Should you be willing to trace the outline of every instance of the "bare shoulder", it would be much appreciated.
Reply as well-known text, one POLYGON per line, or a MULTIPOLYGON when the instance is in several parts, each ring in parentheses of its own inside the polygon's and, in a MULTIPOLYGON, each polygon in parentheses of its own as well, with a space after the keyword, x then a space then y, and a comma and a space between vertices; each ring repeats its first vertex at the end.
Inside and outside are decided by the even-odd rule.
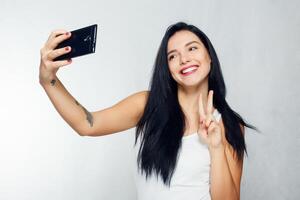
POLYGON ((141 91, 134 93, 128 97, 128 98, 133 101, 131 102, 139 108, 139 112, 138 117, 139 118, 141 117, 144 111, 145 106, 147 102, 149 94, 149 91, 148 90, 145 90, 141 91))
MULTIPOLYGON (((225 128, 224 123, 222 117, 220 120, 221 129, 222 139, 224 145, 229 147, 230 146, 231 146, 227 140, 225 134, 225 128)), ((245 129, 244 125, 240 124, 239 123, 241 131, 243 136, 245 135, 245 129)))

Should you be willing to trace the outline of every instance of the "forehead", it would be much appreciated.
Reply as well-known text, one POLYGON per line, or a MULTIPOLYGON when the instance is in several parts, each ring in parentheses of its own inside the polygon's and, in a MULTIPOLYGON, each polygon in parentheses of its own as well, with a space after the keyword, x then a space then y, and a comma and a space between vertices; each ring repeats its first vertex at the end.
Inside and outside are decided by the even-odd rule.
POLYGON ((197 35, 196 36, 193 32, 186 30, 182 30, 175 33, 175 34, 171 36, 168 42, 167 48, 169 49, 167 50, 176 49, 182 47, 187 43, 193 41, 197 41, 201 43, 202 44, 201 40, 199 39, 197 35))

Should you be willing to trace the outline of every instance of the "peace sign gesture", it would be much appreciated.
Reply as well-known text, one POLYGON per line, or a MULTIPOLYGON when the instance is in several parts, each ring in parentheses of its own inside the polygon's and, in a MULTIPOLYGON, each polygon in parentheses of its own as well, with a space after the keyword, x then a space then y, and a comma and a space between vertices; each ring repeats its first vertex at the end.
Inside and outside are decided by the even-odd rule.
POLYGON ((215 109, 213 106, 213 90, 210 90, 208 96, 206 107, 207 108, 204 108, 202 96, 201 92, 199 98, 199 112, 200 118, 199 127, 197 132, 201 140, 205 142, 209 147, 216 148, 222 146, 222 145, 221 124, 214 118, 213 114, 215 109))

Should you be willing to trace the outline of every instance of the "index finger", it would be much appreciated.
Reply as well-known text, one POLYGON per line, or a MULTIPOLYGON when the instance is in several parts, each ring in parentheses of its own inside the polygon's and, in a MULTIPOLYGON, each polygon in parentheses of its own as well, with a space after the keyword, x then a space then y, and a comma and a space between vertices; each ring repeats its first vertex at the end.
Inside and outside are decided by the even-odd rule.
POLYGON ((46 46, 46 49, 52 50, 57 47, 58 44, 67 39, 71 36, 71 33, 66 31, 67 32, 64 32, 59 31, 54 33, 49 36, 49 40, 47 42, 45 46, 46 46), (69 34, 67 35, 66 33, 67 33, 69 34))
POLYGON ((210 90, 208 96, 207 109, 207 113, 213 113, 213 90, 210 90))
POLYGON ((199 106, 198 104, 199 108, 200 120, 204 119, 205 117, 205 113, 203 103, 202 97, 202 93, 200 93, 199 100, 199 106))
POLYGON ((50 34, 48 38, 47 42, 51 40, 59 35, 64 34, 69 31, 62 29, 56 29, 58 30, 53 30, 50 34))

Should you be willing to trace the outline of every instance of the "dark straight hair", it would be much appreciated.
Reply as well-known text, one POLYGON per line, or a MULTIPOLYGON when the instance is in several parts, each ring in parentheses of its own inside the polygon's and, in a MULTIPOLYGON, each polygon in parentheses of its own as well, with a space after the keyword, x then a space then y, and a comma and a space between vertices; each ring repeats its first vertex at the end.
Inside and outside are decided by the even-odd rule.
POLYGON ((167 47, 170 37, 180 30, 186 30, 190 31, 198 36, 205 46, 211 58, 211 69, 208 76, 208 89, 214 91, 213 101, 213 105, 221 114, 225 129, 225 135, 227 140, 234 149, 239 160, 243 157, 245 151, 247 153, 242 126, 257 130, 257 128, 245 122, 239 114, 232 110, 226 101, 226 89, 218 58, 213 46, 207 36, 195 26, 181 22, 169 26, 161 42, 156 58, 150 83, 150 87, 148 99, 142 116, 137 124, 136 129, 135 146, 140 135, 141 143, 139 150, 137 159, 138 169, 140 169, 142 174, 146 172, 146 179, 154 172, 156 175, 161 177, 165 185, 170 186, 171 179, 176 165, 178 152, 181 147, 181 142, 185 128, 185 116, 179 103, 177 94, 178 90, 177 82, 173 79, 169 70, 167 56, 167 47))

